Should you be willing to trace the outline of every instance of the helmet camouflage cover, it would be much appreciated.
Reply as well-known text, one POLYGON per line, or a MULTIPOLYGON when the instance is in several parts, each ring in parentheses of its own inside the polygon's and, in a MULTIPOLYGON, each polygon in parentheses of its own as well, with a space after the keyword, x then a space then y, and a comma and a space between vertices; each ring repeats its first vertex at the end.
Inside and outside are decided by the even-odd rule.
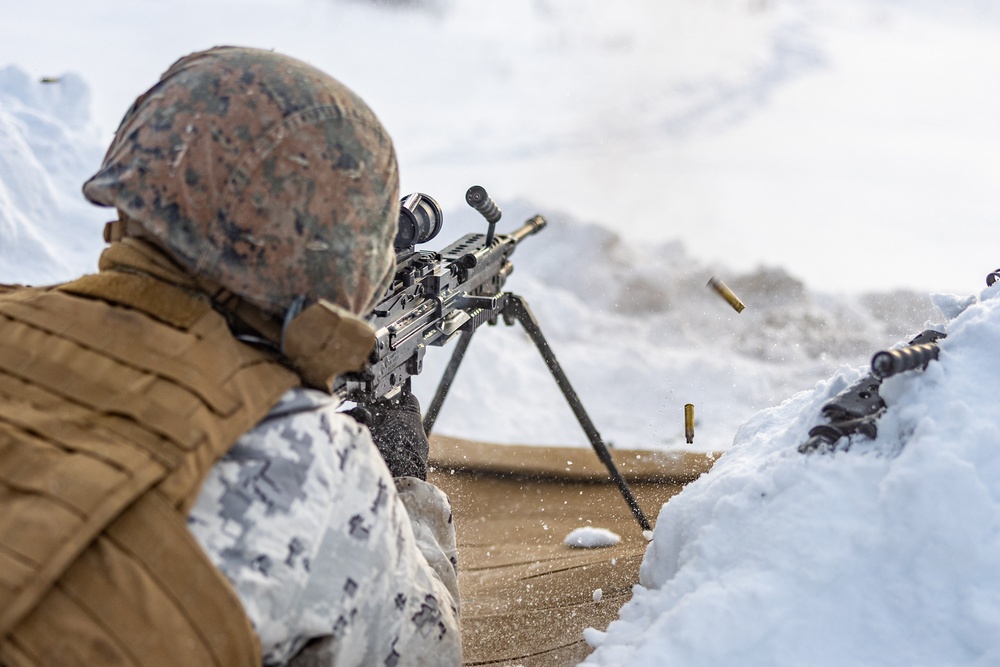
POLYGON ((396 157, 387 132, 362 100, 333 78, 301 61, 268 51, 234 47, 219 47, 182 58, 163 75, 159 83, 142 95, 124 117, 99 172, 83 185, 84 195, 93 203, 117 208, 139 228, 129 233, 159 246, 192 274, 213 281, 267 312, 282 314, 300 295, 312 301, 323 298, 361 315, 379 295, 393 267, 392 243, 397 230, 399 187, 396 157))

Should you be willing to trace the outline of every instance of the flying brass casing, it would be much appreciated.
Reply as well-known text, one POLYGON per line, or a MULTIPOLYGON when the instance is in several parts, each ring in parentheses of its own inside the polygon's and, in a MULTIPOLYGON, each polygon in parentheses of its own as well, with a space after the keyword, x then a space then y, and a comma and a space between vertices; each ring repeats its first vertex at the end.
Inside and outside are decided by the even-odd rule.
POLYGON ((687 444, 692 444, 694 440, 694 408, 693 404, 687 404, 684 406, 685 424, 685 436, 687 444))
POLYGON ((709 280, 707 284, 711 287, 731 305, 736 312, 742 312, 746 306, 743 303, 727 285, 713 276, 709 280))

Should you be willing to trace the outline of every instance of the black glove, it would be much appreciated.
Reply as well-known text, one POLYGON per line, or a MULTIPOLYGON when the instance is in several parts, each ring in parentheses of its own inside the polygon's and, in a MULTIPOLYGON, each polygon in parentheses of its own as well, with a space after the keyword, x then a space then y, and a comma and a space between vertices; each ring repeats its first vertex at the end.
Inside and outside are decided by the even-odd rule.
POLYGON ((408 394, 398 401, 389 401, 368 405, 367 409, 371 416, 368 426, 375 444, 394 477, 411 476, 426 481, 429 443, 423 428, 419 402, 413 394, 408 394))

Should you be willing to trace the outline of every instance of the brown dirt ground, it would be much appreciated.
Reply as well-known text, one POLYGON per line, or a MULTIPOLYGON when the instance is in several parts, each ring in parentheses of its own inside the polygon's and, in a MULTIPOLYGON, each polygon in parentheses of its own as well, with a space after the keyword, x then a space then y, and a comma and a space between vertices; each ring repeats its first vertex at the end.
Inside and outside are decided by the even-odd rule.
MULTIPOLYGON (((591 449, 579 449, 489 445, 435 436, 432 440, 432 469, 428 479, 450 495, 458 534, 464 665, 543 667, 576 665, 592 651, 581 635, 588 626, 603 630, 617 617, 619 608, 629 599, 647 543, 626 503, 591 449), (570 548, 562 542, 573 529, 583 526, 606 528, 621 536, 618 545, 593 549, 570 548), (601 588, 601 600, 594 601, 594 590, 601 588)), ((713 459, 702 454, 664 455, 616 450, 612 453, 649 521, 654 523, 661 506, 689 481, 710 468, 713 459)))

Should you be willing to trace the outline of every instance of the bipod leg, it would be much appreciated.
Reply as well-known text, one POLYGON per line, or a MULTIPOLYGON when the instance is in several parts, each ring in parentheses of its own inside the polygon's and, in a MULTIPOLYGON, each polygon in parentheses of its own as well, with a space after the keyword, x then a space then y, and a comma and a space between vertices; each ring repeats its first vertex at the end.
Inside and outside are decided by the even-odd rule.
POLYGON ((508 304, 508 310, 522 325, 538 349, 556 382, 590 441, 595 453, 608 470, 612 479, 618 487, 643 531, 651 530, 651 526, 643 513, 626 481, 617 468, 607 448, 558 362, 543 334, 537 321, 522 298, 516 295, 510 294, 508 304))
POLYGON ((467 329, 461 335, 451 358, 443 374, 431 403, 426 411, 423 421, 424 432, 429 436, 445 399, 468 347, 475 329, 467 329))

